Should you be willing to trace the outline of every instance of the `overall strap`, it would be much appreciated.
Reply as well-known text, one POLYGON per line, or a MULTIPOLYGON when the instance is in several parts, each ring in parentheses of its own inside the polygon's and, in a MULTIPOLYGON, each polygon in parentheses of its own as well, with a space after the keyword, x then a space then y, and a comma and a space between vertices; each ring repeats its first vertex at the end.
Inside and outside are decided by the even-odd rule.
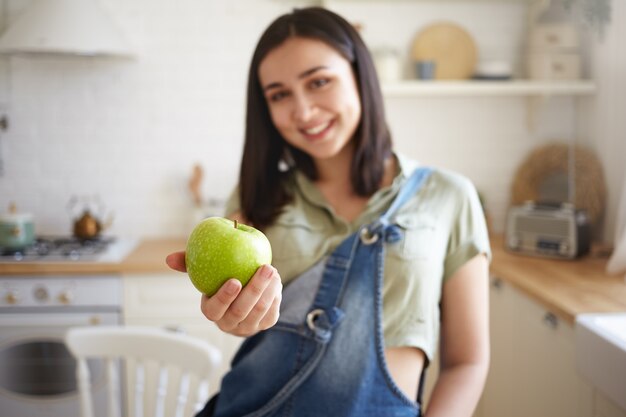
POLYGON ((433 171, 431 167, 417 167, 402 187, 389 209, 382 215, 380 219, 383 223, 388 224, 390 219, 396 212, 400 208, 413 196, 416 194, 433 171))
POLYGON ((414 170, 401 189, 388 210, 374 223, 362 228, 360 232, 353 234, 342 242, 327 258, 320 285, 313 303, 313 309, 307 317, 307 323, 318 339, 323 340, 329 340, 332 329, 343 319, 343 312, 337 307, 343 292, 354 255, 361 242, 368 245, 378 239, 378 235, 385 234, 388 242, 400 237, 397 227, 390 224, 390 220, 397 210, 405 204, 422 186, 431 173, 433 168, 421 167, 414 170), (375 239, 368 241, 367 234, 375 239), (313 322, 316 322, 316 326, 312 326, 313 322))
POLYGON ((420 190, 433 171, 432 167, 417 167, 403 185, 398 194, 388 209, 378 220, 361 230, 361 238, 367 240, 375 237, 382 231, 388 231, 390 234, 386 240, 395 240, 395 229, 391 227, 391 219, 400 208, 412 197, 420 190))

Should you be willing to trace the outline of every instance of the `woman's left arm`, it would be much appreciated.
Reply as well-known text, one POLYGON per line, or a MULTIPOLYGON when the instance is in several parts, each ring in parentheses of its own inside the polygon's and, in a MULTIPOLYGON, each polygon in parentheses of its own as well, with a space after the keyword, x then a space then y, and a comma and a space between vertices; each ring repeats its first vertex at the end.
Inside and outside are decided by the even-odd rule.
POLYGON ((486 255, 480 254, 472 258, 457 270, 444 284, 442 292, 441 315, 440 373, 429 402, 425 417, 435 417, 442 416, 449 417, 472 416, 482 393, 489 366, 490 349, 489 344, 489 306, 488 283, 488 261, 486 255))

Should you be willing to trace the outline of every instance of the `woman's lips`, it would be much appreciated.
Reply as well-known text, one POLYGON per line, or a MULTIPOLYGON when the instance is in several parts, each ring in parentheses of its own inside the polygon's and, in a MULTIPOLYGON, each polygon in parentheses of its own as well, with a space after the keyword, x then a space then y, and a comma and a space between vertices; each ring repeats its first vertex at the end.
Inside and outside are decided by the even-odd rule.
POLYGON ((323 139, 326 134, 334 124, 334 120, 330 120, 330 121, 323 123, 317 125, 313 127, 305 129, 300 129, 300 132, 304 135, 307 140, 313 141, 323 139))

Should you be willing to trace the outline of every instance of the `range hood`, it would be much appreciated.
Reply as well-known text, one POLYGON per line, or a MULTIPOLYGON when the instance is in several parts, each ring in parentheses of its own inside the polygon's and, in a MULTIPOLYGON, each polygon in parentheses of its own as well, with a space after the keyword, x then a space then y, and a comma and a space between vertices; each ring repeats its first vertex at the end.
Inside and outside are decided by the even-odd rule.
POLYGON ((107 13, 97 4, 97 0, 33 0, 32 4, 19 16, 15 20, 0 37, 0 53, 7 54, 45 54, 87 56, 132 56, 133 53, 126 40, 107 13))

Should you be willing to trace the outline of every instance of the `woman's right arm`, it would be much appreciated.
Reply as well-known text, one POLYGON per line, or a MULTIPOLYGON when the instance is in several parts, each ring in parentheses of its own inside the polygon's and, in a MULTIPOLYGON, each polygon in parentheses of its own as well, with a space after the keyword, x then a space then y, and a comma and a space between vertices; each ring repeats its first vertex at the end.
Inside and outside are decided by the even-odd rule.
MULTIPOLYGON (((201 311, 208 319, 214 322, 223 331, 238 336, 247 337, 273 326, 278 320, 280 304, 282 299, 282 282, 277 270, 272 265, 263 265, 255 273, 247 285, 243 287, 237 279, 231 279, 225 282, 219 290, 211 297, 203 294, 201 300, 201 311)), ((184 251, 172 253, 166 258, 166 262, 170 268, 182 272, 186 272, 184 251)), ((245 224, 245 220, 238 212, 229 217, 245 224)))

